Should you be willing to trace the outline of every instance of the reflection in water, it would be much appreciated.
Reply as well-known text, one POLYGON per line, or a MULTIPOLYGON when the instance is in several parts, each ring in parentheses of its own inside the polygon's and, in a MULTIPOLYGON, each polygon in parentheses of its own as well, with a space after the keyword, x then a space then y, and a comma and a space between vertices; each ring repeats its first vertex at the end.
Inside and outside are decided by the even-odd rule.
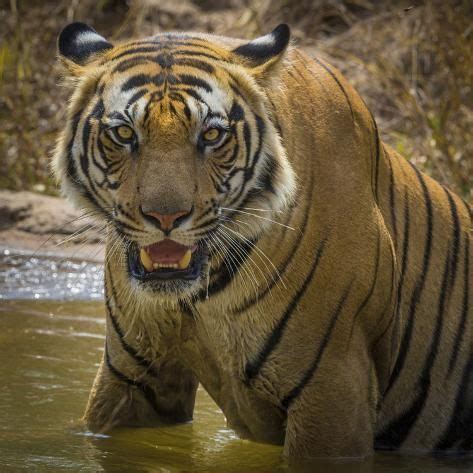
POLYGON ((71 300, 96 299, 103 299, 103 270, 102 265, 88 262, 67 260, 41 256, 33 256, 26 254, 13 254, 7 249, 0 249, 0 299, 67 299, 71 300))
MULTIPOLYGON (((381 454, 363 462, 321 461, 290 467, 283 461, 281 448, 239 439, 232 430, 226 428, 222 413, 203 390, 199 388, 194 423, 153 429, 116 429, 108 435, 95 435, 87 431, 79 420, 85 405, 90 387, 103 351, 105 325, 102 302, 94 301, 6 300, 0 301, 0 377, 2 384, 0 391, 0 471, 91 471, 161 472, 194 471, 217 472, 342 472, 445 472, 473 471, 473 459, 440 460, 381 454)), ((54 295, 55 282, 42 278, 44 293, 54 295)), ((10 284, 8 289, 16 294, 19 289, 10 284)), ((52 261, 43 260, 41 264, 47 266, 52 261)))

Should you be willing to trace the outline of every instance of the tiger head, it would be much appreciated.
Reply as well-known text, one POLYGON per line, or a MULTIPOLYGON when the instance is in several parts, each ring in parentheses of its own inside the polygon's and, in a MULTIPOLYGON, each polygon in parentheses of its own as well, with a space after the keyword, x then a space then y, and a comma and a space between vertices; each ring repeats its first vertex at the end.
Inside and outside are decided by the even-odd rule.
POLYGON ((287 206, 294 194, 295 178, 273 121, 267 91, 272 87, 289 41, 289 27, 281 25, 267 35, 246 43, 231 39, 202 34, 167 33, 113 45, 86 24, 72 23, 62 31, 58 40, 59 60, 64 65, 66 79, 73 85, 67 119, 55 151, 54 168, 64 193, 78 206, 91 212, 107 225, 113 244, 109 244, 108 258, 118 258, 131 287, 156 297, 179 297, 201 291, 207 274, 209 258, 220 256, 222 262, 238 247, 254 241, 266 230, 273 212, 279 212, 287 206), (269 218, 256 219, 251 216, 254 211, 269 218))

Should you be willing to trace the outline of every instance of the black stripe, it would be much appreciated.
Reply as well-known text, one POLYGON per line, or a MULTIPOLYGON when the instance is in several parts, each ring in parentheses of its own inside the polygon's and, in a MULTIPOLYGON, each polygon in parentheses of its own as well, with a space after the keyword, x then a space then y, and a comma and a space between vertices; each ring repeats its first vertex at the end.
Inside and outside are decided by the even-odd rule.
POLYGON ((178 113, 172 101, 170 101, 168 105, 169 107, 170 112, 175 116, 178 116, 178 113))
POLYGON ((463 338, 465 334, 465 328, 466 326, 469 308, 469 289, 470 281, 469 268, 470 264, 469 257, 470 242, 468 233, 465 233, 465 263, 464 267, 463 290, 461 309, 462 310, 459 324, 453 343, 453 349, 449 363, 448 374, 448 379, 452 374, 456 364, 463 338))
MULTIPOLYGON (((138 353, 134 348, 127 343, 125 339, 124 334, 119 324, 112 311, 109 299, 105 293, 105 300, 107 311, 113 327, 117 335, 119 340, 122 347, 126 352, 130 354, 137 364, 145 368, 146 372, 152 375, 157 377, 159 373, 153 366, 153 362, 148 360, 140 355, 138 353)), ((121 309, 117 302, 117 297, 116 292, 110 275, 109 277, 111 290, 113 299, 117 308, 121 310, 121 309)), ((109 274, 111 274, 109 266, 107 265, 108 270, 109 274)))
POLYGON ((122 73, 126 71, 139 65, 149 64, 157 56, 151 56, 145 55, 143 56, 138 56, 123 60, 114 67, 111 72, 114 73, 118 72, 122 73))
POLYGON ((298 384, 282 399, 281 404, 285 409, 289 409, 292 403, 301 393, 304 388, 314 375, 318 367, 327 346, 329 342, 337 321, 350 292, 351 284, 350 284, 345 291, 338 303, 332 315, 331 314, 329 325, 318 349, 315 357, 310 366, 304 374, 298 384))
POLYGON ((395 187, 395 181, 391 158, 388 157, 388 161, 390 172, 390 185, 389 192, 390 208, 391 218, 395 248, 397 249, 398 241, 398 235, 396 215, 395 187))
MULTIPOLYGON (((241 241, 240 244, 242 245, 243 257, 236 260, 234 265, 232 265, 232 272, 223 262, 215 272, 215 276, 210 283, 208 289, 202 289, 199 293, 198 298, 201 300, 205 300, 207 295, 210 297, 222 291, 231 283, 238 272, 238 270, 250 256, 252 249, 256 242, 256 239, 246 241, 241 241)), ((223 259, 227 258, 226 254, 223 259)))
POLYGON ((75 162, 72 151, 76 136, 78 128, 79 123, 82 115, 82 110, 72 117, 71 124, 71 138, 67 146, 67 174, 68 176, 76 186, 84 187, 82 186, 84 185, 80 182, 75 164, 75 162))
POLYGON ((211 65, 203 61, 198 60, 194 59, 175 59, 175 63, 173 63, 177 66, 184 66, 191 67, 196 69, 201 70, 209 74, 215 74, 215 68, 211 65))
POLYGON ((84 110, 81 110, 72 117, 71 124, 71 138, 67 145, 67 175, 70 181, 81 195, 98 210, 105 219, 110 222, 110 218, 106 211, 100 206, 98 202, 89 190, 85 186, 83 182, 79 178, 73 154, 72 152, 77 133, 78 127, 84 110))
POLYGON ((140 90, 133 95, 128 102, 126 106, 126 110, 129 110, 132 106, 136 102, 149 92, 145 89, 141 90, 140 90))
POLYGON ((252 146, 251 133, 249 124, 246 120, 244 123, 243 130, 243 136, 245 143, 246 155, 246 159, 245 168, 248 168, 250 164, 251 156, 251 144, 252 146))
POLYGON ((374 129, 375 139, 376 150, 375 155, 375 160, 374 183, 374 190, 376 201, 378 201, 378 187, 379 171, 380 149, 380 145, 379 132, 377 126, 376 121, 371 111, 369 111, 374 129))
POLYGON ((313 278, 322 256, 327 239, 323 239, 319 244, 312 266, 303 283, 294 296, 285 311, 258 354, 253 357, 253 360, 247 362, 245 369, 245 376, 247 383, 256 377, 269 356, 279 343, 290 319, 294 310, 306 291, 313 278))
MULTIPOLYGON (((251 146, 252 142, 250 128, 248 122, 244 122, 243 132, 247 155, 246 156, 245 166, 243 169, 244 174, 243 185, 236 191, 236 195, 234 195, 228 205, 229 207, 233 207, 241 198, 247 187, 246 184, 253 178, 255 168, 260 159, 263 142, 263 137, 265 132, 266 126, 262 118, 258 115, 254 113, 254 119, 256 123, 256 127, 258 142, 257 147, 253 155, 251 155, 251 146)), ((228 174, 228 180, 232 178, 237 172, 241 172, 242 168, 234 168, 234 170, 228 174)), ((253 187, 259 194, 264 190, 253 187)))
MULTIPOLYGON (((405 189, 404 196, 404 223, 402 252, 401 263, 401 271, 398 284, 395 316, 393 320, 398 318, 401 307, 403 291, 403 285, 405 278, 406 271, 409 258, 410 225, 409 195, 407 189, 405 189)), ((401 364, 396 362, 385 390, 386 394, 395 382, 400 372, 401 364)), ((405 331, 405 337, 410 338, 413 326, 411 324, 407 324, 405 331)), ((401 341, 400 353, 404 351, 403 345, 401 341)))
POLYGON ((229 121, 232 122, 238 122, 245 119, 245 115, 244 111, 240 104, 238 104, 235 100, 232 105, 232 107, 229 113, 229 121))
POLYGON ((100 120, 105 112, 103 100, 100 98, 94 106, 90 114, 85 118, 82 133, 82 139, 83 153, 80 155, 79 160, 81 165, 81 169, 90 187, 90 193, 83 193, 84 196, 89 196, 97 206, 101 208, 99 204, 101 202, 104 207, 108 206, 106 201, 97 190, 96 184, 89 172, 89 159, 88 152, 89 146, 94 150, 94 145, 93 141, 89 142, 92 129, 90 121, 93 119, 100 120))
POLYGON ((192 301, 185 300, 179 299, 178 301, 179 307, 182 313, 183 313, 188 317, 192 319, 195 319, 194 312, 191 307, 192 301))
POLYGON ((252 157, 251 168, 254 170, 259 160, 262 153, 261 152, 265 133, 266 129, 266 125, 263 119, 259 115, 255 114, 254 117, 256 124, 257 133, 258 139, 258 145, 256 150, 252 157))
POLYGON ((274 187, 273 182, 275 176, 279 168, 279 164, 277 160, 272 156, 267 154, 267 159, 266 159, 264 168, 262 172, 257 179, 257 187, 262 191, 271 193, 277 196, 277 192, 274 187))
POLYGON ((351 102, 346 91, 339 80, 331 69, 315 57, 313 59, 322 67, 327 71, 332 78, 337 84, 345 97, 349 107, 352 118, 354 121, 354 113, 351 102))
POLYGON ((164 408, 158 404, 154 390, 149 386, 146 383, 130 378, 120 371, 112 364, 108 350, 108 345, 105 341, 105 362, 109 370, 116 378, 132 387, 136 387, 141 393, 159 417, 161 421, 170 423, 176 421, 176 414, 173 410, 164 408))
POLYGON ((469 450, 473 449, 473 409, 471 397, 473 390, 473 356, 470 348, 470 352, 463 371, 462 378, 457 390, 453 412, 451 416, 450 423, 438 442, 436 446, 436 450, 444 450, 461 447, 463 441, 465 450, 469 450))
POLYGON ((191 112, 186 101, 183 97, 179 92, 175 90, 171 90, 169 94, 169 98, 182 104, 185 116, 190 122, 191 116, 191 112))
POLYGON ((430 349, 417 384, 417 393, 414 400, 409 408, 401 415, 386 426, 380 434, 376 436, 375 442, 382 447, 399 448, 406 439, 415 424, 419 418, 427 400, 431 384, 431 375, 439 350, 444 318, 444 312, 446 304, 449 285, 451 258, 450 250, 448 252, 445 261, 439 298, 438 309, 434 331, 430 344, 430 349))
POLYGON ((185 87, 187 88, 180 89, 179 91, 188 95, 192 97, 197 101, 207 106, 209 105, 206 102, 199 93, 195 90, 189 87, 185 87))
MULTIPOLYGON (((213 60, 222 61, 227 61, 222 57, 204 52, 187 49, 183 49, 179 50, 173 51, 173 55, 177 56, 181 56, 200 57, 213 60)), ((202 62, 204 63, 202 64, 208 64, 206 63, 202 62)))
MULTIPOLYGON (((402 338, 400 350, 392 373, 387 388, 385 395, 388 393, 398 378, 404 366, 412 335, 416 310, 420 300, 429 268, 432 246, 433 214, 431 198, 424 180, 420 172, 413 166, 412 166, 417 176, 423 192, 425 206, 426 208, 427 220, 425 242, 422 270, 418 280, 415 285, 411 298, 409 309, 408 320, 406 328, 402 338)), ((401 273, 401 278, 404 276, 401 273)))
POLYGON ((103 115, 105 111, 104 108, 104 104, 102 99, 99 99, 94 106, 90 114, 85 118, 83 127, 82 136, 82 142, 83 152, 80 158, 81 168, 85 176, 89 178, 90 182, 89 172, 88 174, 89 166, 88 155, 89 141, 91 130, 91 125, 90 121, 94 118, 100 119, 103 115))
POLYGON ((210 93, 211 93, 213 89, 212 88, 205 80, 201 79, 189 74, 179 74, 178 79, 180 80, 183 85, 187 85, 193 87, 197 87, 201 88, 210 93))
POLYGON ((157 53, 158 51, 158 45, 156 44, 152 46, 145 46, 137 47, 130 49, 127 50, 119 54, 108 60, 109 61, 116 61, 126 56, 144 53, 157 53))
POLYGON ((453 233, 452 240, 453 240, 451 276, 451 283, 450 288, 453 288, 455 283, 457 271, 457 267, 459 258, 460 234, 460 223, 456 204, 450 192, 444 187, 444 190, 448 199, 452 222, 453 224, 453 233))
POLYGON ((125 92, 132 89, 142 87, 154 83, 154 76, 147 74, 141 73, 136 75, 132 76, 123 84, 121 88, 122 92, 125 92))
POLYGON ((377 239, 377 245, 375 261, 373 278, 368 292, 355 313, 353 317, 352 322, 349 339, 349 343, 351 341, 358 316, 362 313, 367 304, 370 300, 373 294, 376 284, 378 276, 379 271, 379 267, 381 248, 381 236, 378 228, 377 239))

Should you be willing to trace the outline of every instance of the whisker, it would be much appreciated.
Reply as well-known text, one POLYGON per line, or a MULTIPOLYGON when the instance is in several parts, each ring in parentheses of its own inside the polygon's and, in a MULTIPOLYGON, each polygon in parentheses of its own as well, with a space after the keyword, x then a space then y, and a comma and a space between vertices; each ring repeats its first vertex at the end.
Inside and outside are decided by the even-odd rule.
MULTIPOLYGON (((238 260, 236 256, 230 252, 225 251, 223 258, 224 262, 228 261, 225 255, 225 253, 229 257, 234 264, 238 274, 243 277, 241 279, 246 291, 249 292, 249 288, 243 275, 242 271, 245 271, 245 273, 249 278, 251 275, 244 266, 237 264, 243 260, 238 260)), ((214 234, 214 237, 220 244, 224 249, 224 245, 218 236, 214 234)), ((255 294, 257 291, 257 287, 255 287, 252 280, 253 286, 255 290, 255 294)), ((232 275, 236 275, 235 274, 232 268, 232 275)), ((230 247, 233 247, 230 241, 230 247)), ((220 235, 223 236, 225 235, 220 235)))
POLYGON ((106 228, 105 227, 104 224, 98 224, 92 223, 78 230, 67 237, 61 240, 53 246, 58 247, 66 243, 74 240, 82 236, 87 232, 92 229, 96 229, 100 231, 106 228))
MULTIPOLYGON (((262 209, 247 207, 240 207, 240 209, 246 210, 250 210, 263 212, 267 212, 282 213, 282 210, 263 209, 262 209)), ((237 209, 233 209, 231 210, 235 210, 237 209)))
MULTIPOLYGON (((240 255, 243 251, 243 255, 247 257, 252 264, 255 265, 258 270, 261 274, 265 281, 269 290, 270 286, 268 280, 265 274, 259 266, 254 260, 246 249, 242 247, 241 243, 232 236, 228 234, 223 234, 230 243, 238 252, 239 249, 240 255)), ((254 279, 257 287, 259 285, 256 279, 254 272, 252 274, 254 279)), ((268 269, 267 265, 261 258, 258 254, 257 255, 264 264, 266 269, 268 269)), ((229 229, 223 226, 219 230, 227 230, 229 229)))
POLYGON ((94 210, 89 210, 82 214, 70 220, 63 223, 59 226, 59 225, 53 229, 51 235, 44 240, 32 253, 31 258, 36 257, 38 252, 53 238, 55 237, 58 230, 66 225, 68 225, 80 220, 91 217, 98 214, 102 213, 98 210, 92 209, 94 210))
POLYGON ((228 227, 223 224, 222 223, 222 227, 223 227, 235 234, 240 238, 242 239, 250 245, 259 253, 264 257, 273 268, 275 270, 279 280, 280 280, 284 288, 287 289, 287 287, 283 280, 281 275, 278 269, 266 254, 252 242, 239 232, 228 227))
POLYGON ((275 224, 294 231, 296 230, 295 228, 269 218, 254 214, 253 213, 241 210, 234 209, 223 207, 221 207, 222 209, 240 213, 255 217, 275 224))

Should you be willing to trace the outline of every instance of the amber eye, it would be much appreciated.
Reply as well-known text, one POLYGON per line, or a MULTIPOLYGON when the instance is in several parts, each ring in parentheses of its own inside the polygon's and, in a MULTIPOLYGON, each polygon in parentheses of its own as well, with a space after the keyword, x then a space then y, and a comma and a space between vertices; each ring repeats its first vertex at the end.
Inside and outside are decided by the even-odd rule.
POLYGON ((121 140, 125 142, 128 142, 132 140, 134 136, 134 131, 129 127, 125 125, 121 125, 121 126, 116 127, 113 129, 117 137, 121 140))
POLYGON ((217 128, 209 128, 209 129, 204 132, 203 131, 202 137, 204 141, 209 143, 214 142, 221 136, 222 130, 221 130, 217 128))

